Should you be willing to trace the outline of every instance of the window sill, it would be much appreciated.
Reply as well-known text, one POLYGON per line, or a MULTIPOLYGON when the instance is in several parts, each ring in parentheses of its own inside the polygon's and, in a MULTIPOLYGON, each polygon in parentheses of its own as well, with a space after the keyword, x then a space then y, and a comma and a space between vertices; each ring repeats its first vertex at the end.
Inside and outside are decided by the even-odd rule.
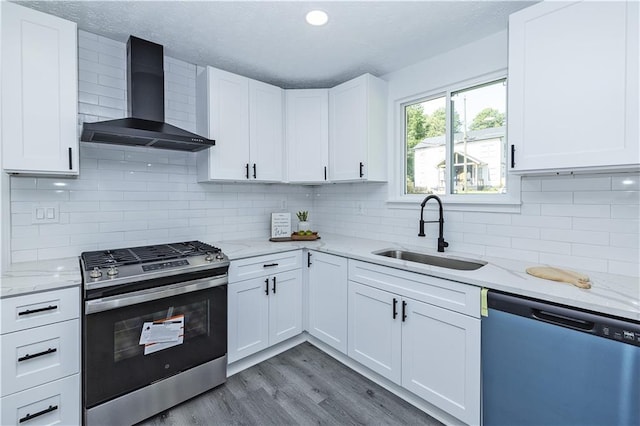
MULTIPOLYGON (((521 209, 521 202, 516 200, 500 199, 493 197, 487 200, 485 196, 481 196, 485 199, 469 199, 470 195, 454 196, 441 195, 440 198, 445 209, 449 211, 489 212, 498 213, 520 213, 521 209)), ((386 203, 388 208, 393 209, 398 209, 413 210, 423 201, 427 194, 423 195, 415 195, 407 196, 402 198, 388 199, 386 203)))

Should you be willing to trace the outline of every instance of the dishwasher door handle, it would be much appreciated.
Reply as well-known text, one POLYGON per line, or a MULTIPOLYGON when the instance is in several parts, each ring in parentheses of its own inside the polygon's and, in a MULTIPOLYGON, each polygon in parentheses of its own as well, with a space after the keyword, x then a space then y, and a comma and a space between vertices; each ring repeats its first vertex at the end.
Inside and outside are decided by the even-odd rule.
POLYGON ((532 318, 548 323, 579 330, 588 332, 595 331, 595 323, 593 322, 571 317, 535 308, 532 311, 532 318))

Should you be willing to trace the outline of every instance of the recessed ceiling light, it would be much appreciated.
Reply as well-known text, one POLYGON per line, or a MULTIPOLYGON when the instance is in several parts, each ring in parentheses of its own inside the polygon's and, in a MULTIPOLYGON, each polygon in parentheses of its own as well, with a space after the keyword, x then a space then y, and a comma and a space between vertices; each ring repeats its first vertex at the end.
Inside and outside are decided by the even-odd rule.
POLYGON ((306 14, 306 20, 310 25, 319 26, 325 25, 328 21, 328 17, 327 13, 321 10, 312 10, 306 14))

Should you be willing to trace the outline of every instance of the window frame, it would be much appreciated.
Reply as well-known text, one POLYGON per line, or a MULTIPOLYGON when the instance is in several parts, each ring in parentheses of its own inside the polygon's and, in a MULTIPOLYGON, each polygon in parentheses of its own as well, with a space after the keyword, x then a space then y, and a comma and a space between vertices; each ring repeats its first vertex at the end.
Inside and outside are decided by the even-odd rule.
MULTIPOLYGON (((425 92, 418 93, 392 101, 394 125, 392 139, 392 151, 389 156, 390 160, 390 175, 389 195, 387 203, 390 208, 413 208, 423 200, 429 194, 406 194, 406 129, 405 106, 445 96, 447 126, 445 134, 446 145, 445 150, 446 165, 445 170, 447 181, 447 191, 451 192, 452 142, 451 125, 452 113, 451 94, 505 79, 509 91, 507 69, 498 71, 444 86, 425 92)), ((519 212, 521 204, 521 193, 520 176, 510 173, 508 166, 506 171, 507 189, 507 194, 437 194, 450 209, 466 211, 509 212, 519 212)), ((509 147, 508 140, 509 127, 507 122, 506 136, 507 142, 505 149, 509 147)))

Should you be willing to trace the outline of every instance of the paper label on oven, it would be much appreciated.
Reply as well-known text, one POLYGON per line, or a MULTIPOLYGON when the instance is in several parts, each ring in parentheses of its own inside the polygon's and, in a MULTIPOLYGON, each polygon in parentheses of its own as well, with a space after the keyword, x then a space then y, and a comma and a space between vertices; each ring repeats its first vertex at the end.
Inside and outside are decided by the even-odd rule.
POLYGON ((144 355, 152 353, 175 346, 183 343, 184 333, 184 315, 179 315, 163 320, 143 323, 139 344, 144 346, 144 355))

